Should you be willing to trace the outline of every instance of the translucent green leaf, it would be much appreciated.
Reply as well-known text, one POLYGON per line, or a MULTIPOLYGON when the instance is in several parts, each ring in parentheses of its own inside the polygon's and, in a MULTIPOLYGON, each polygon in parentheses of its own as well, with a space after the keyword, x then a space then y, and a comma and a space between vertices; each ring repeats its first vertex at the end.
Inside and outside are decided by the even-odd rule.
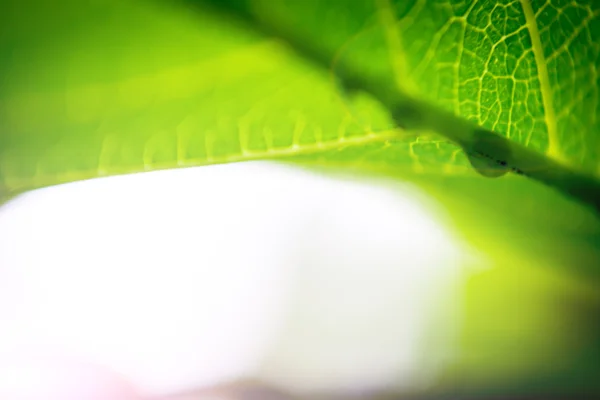
POLYGON ((598 173, 600 152, 598 85, 598 65, 600 61, 600 4, 592 1, 468 1, 442 0, 438 1, 368 0, 345 2, 272 2, 265 0, 247 1, 251 13, 293 34, 312 42, 320 51, 333 53, 338 51, 363 74, 394 79, 400 89, 425 99, 495 132, 561 160, 598 173), (318 30, 311 21, 322 21, 318 30))
MULTIPOLYGON (((249 0, 175 1, 111 0, 51 2, 11 0, 3 2, 0 20, 0 198, 44 186, 109 175, 255 159, 279 159, 317 167, 334 166, 416 182, 446 206, 457 225, 473 244, 491 254, 501 268, 483 278, 468 309, 477 316, 488 315, 505 296, 504 289, 556 292, 598 303, 592 289, 554 279, 559 266, 578 277, 598 278, 600 227, 597 215, 549 188, 553 186, 593 204, 600 175, 599 69, 600 57, 600 3, 593 0, 464 0, 249 0), (522 269, 534 264, 551 272, 522 273, 522 269)), ((512 341, 490 349, 489 342, 477 343, 481 331, 510 320, 519 302, 513 298, 501 313, 482 320, 473 317, 468 349, 478 356, 462 365, 470 374, 493 359, 511 371, 510 352, 525 345, 512 341)), ((528 321, 525 343, 532 344, 553 314, 546 308, 538 313, 536 303, 527 305, 542 321, 528 321)), ((491 365, 481 373, 495 374, 503 368, 491 365)), ((542 349, 558 336, 551 336, 534 349, 542 349)))
MULTIPOLYGON (((193 12, 187 8, 146 2, 128 1, 90 5, 61 3, 57 8, 28 10, 17 4, 13 16, 6 19, 2 59, 3 90, 0 94, 0 183, 8 193, 84 178, 155 169, 311 153, 340 146, 344 143, 360 145, 378 141, 380 148, 391 132, 374 132, 357 122, 341 101, 327 71, 304 61, 279 42, 255 33, 212 12, 193 12)), ((362 102, 363 114, 377 126, 390 119, 379 105, 367 100, 362 102)))
POLYGON ((504 160, 481 158, 469 125, 437 113, 436 106, 533 149, 592 173, 599 168, 597 78, 598 48, 593 38, 598 34, 598 8, 592 3, 541 4, 524 2, 389 1, 383 0, 275 2, 269 1, 220 1, 215 4, 254 19, 247 26, 198 2, 173 3, 130 1, 120 2, 107 1, 84 4, 66 1, 52 7, 26 7, 17 1, 4 12, 2 58, 3 91, 0 95, 0 180, 4 192, 13 193, 32 188, 98 176, 191 165, 311 154, 342 149, 344 162, 356 163, 374 154, 386 164, 408 172, 450 175, 471 174, 471 164, 485 175, 500 176, 515 167, 504 160), (370 94, 352 94, 374 87, 423 101, 413 122, 404 109, 394 110, 370 94), (360 75, 359 81, 372 87, 349 87, 351 79, 335 82, 335 76, 344 68, 360 75), (296 52, 272 37, 296 41, 296 52), (318 60, 307 58, 307 48, 318 60))

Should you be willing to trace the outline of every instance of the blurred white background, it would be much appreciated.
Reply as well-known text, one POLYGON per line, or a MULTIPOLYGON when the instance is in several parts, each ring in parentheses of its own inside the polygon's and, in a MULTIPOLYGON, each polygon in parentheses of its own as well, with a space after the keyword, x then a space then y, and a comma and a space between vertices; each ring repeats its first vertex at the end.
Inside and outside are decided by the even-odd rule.
POLYGON ((456 338, 460 328, 461 285, 466 276, 465 261, 474 255, 449 226, 442 209, 413 187, 390 182, 328 176, 279 164, 242 163, 105 178, 42 189, 21 196, 0 208, 0 359, 33 348, 46 348, 87 359, 121 374, 145 395, 164 395, 251 377, 293 391, 366 391, 384 388, 412 389, 426 385, 456 355, 456 338))

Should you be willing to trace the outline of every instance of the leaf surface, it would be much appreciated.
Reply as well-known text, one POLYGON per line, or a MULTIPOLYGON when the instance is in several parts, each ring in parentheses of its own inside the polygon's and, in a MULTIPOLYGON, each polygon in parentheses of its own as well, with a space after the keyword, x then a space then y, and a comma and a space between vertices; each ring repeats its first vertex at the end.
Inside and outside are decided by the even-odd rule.
POLYGON ((315 65, 266 35, 261 35, 200 4, 201 13, 188 4, 171 5, 133 1, 80 4, 67 2, 50 9, 25 9, 15 2, 4 26, 2 111, 0 173, 6 193, 84 178, 161 168, 319 153, 323 150, 342 150, 344 161, 358 162, 372 156, 410 172, 453 175, 471 173, 462 148, 428 129, 400 131, 384 106, 368 95, 349 96, 331 81, 338 65, 350 65, 364 77, 383 85, 396 83, 398 89, 528 146, 591 172, 598 168, 597 74, 598 54, 598 7, 595 3, 491 2, 357 0, 350 2, 275 2, 258 0, 250 1, 216 2, 277 26, 315 49, 329 65, 315 65))
MULTIPOLYGON (((414 181, 447 207, 455 223, 476 247, 486 250, 502 267, 486 287, 507 278, 515 292, 531 288, 515 278, 533 262, 552 272, 533 272, 526 282, 541 281, 541 294, 567 285, 570 296, 577 285, 557 283, 552 273, 562 267, 575 275, 598 278, 600 227, 595 214, 545 186, 509 172, 515 149, 524 149, 538 156, 527 167, 544 169, 546 159, 596 177, 600 176, 599 82, 600 4, 592 0, 459 1, 455 0, 258 0, 170 1, 114 0, 49 2, 9 0, 0 14, 0 197, 50 185, 101 176, 254 159, 279 159, 320 167, 331 166, 414 181), (499 135, 499 140, 478 140, 476 126, 499 135), (494 153, 491 160, 476 155, 489 151, 494 153)), ((514 341, 486 352, 477 346, 478 333, 491 326, 485 322, 476 325, 470 346, 484 360, 465 367, 470 373, 498 358, 495 352, 510 351, 514 341)), ((506 287, 501 283, 485 298, 493 305, 471 305, 477 315, 492 314, 506 287)), ((499 326, 512 318, 512 308, 497 316, 499 326)), ((534 341, 540 325, 532 321, 529 338, 534 341)), ((488 373, 499 371, 489 364, 488 373)))

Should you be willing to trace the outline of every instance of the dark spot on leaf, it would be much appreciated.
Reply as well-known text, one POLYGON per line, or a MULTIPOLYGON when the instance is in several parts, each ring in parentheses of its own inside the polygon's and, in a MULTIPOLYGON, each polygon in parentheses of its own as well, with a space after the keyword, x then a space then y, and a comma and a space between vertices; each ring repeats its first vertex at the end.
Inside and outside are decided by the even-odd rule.
POLYGON ((508 161, 510 157, 510 146, 506 139, 492 132, 482 129, 477 129, 474 133, 472 143, 465 148, 465 151, 468 156, 470 162, 477 172, 486 177, 499 177, 504 175, 512 169, 508 167, 508 161))

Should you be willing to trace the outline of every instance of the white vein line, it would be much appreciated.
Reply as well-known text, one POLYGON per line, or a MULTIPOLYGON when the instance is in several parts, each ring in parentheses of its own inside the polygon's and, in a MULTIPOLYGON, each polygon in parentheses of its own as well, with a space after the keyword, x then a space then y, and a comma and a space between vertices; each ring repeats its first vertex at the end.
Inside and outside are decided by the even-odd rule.
POLYGON ((521 0, 521 4, 523 9, 527 27, 529 31, 532 44, 532 49, 537 68, 545 119, 547 127, 549 143, 547 153, 554 158, 562 158, 560 150, 555 111, 552 101, 552 90, 549 78, 549 75, 536 19, 530 0, 521 0))

